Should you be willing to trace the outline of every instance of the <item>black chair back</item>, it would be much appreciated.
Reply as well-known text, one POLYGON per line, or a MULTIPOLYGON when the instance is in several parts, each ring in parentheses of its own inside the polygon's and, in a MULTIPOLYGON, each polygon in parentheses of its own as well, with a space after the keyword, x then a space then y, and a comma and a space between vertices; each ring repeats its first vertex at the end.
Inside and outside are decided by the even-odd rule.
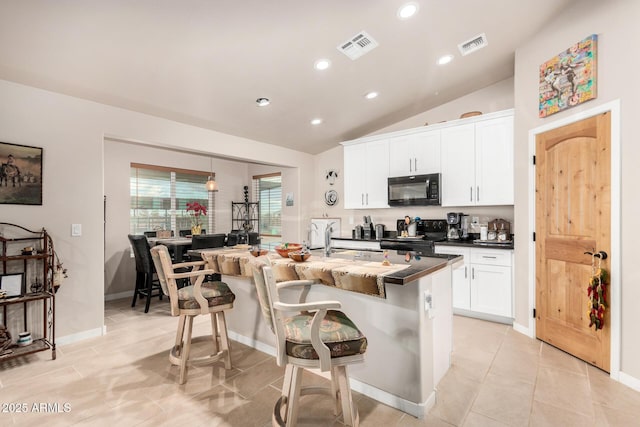
POLYGON ((248 235, 248 244, 252 245, 256 245, 260 244, 261 239, 260 238, 259 233, 255 232, 249 232, 248 235))
POLYGON ((128 237, 134 252, 134 254, 136 265, 136 271, 140 273, 154 274, 155 268, 151 256, 149 243, 146 236, 142 235, 133 235, 129 234, 128 237))
POLYGON ((194 249, 212 248, 221 247, 225 246, 225 240, 226 236, 223 232, 218 234, 204 234, 192 236, 192 244, 191 248, 194 249))
POLYGON ((232 230, 227 236, 226 246, 234 246, 240 243, 239 242, 238 230, 232 230))

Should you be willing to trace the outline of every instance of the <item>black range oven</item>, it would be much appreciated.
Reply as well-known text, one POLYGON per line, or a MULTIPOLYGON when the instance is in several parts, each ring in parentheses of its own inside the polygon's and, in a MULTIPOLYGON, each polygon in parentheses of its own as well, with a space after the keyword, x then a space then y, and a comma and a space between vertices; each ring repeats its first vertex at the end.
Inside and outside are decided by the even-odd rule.
MULTIPOLYGON (((447 221, 438 219, 436 220, 418 220, 416 226, 416 237, 401 237, 385 238, 381 239, 380 244, 381 249, 389 249, 403 251, 416 251, 425 254, 430 253, 434 253, 435 242, 446 240, 447 228, 447 221)), ((404 228, 404 219, 397 220, 398 237, 404 228)))

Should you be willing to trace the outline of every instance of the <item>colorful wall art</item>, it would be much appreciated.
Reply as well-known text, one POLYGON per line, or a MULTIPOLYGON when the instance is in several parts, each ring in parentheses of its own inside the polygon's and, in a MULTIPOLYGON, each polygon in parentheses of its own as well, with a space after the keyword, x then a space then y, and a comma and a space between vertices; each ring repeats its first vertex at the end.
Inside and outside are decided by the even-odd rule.
POLYGON ((597 35, 593 34, 575 44, 551 59, 541 64, 539 72, 539 117, 543 118, 596 98, 596 57, 597 35))

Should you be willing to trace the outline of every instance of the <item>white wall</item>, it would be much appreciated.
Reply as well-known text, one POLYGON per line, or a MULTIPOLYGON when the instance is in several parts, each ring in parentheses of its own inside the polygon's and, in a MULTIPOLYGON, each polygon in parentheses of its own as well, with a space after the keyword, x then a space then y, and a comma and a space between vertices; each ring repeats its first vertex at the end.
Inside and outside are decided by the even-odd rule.
MULTIPOLYGON (((104 105, 0 80, 0 141, 43 147, 43 206, 3 205, 1 209, 1 220, 37 229, 44 226, 53 237, 57 251, 68 270, 69 276, 56 296, 56 337, 69 340, 102 330, 104 322, 105 258, 103 228, 104 163, 103 142, 105 137, 160 147, 215 154, 224 157, 291 167, 309 170, 313 170, 313 156, 304 153, 104 105), (70 238, 71 223, 82 223, 83 236, 70 238)), ((305 174, 300 174, 300 187, 313 188, 312 178, 305 174)))
MULTIPOLYGON (((516 188, 523 190, 516 193, 515 223, 517 235, 522 235, 526 229, 530 207, 526 189, 532 185, 528 178, 528 130, 620 98, 621 108, 621 144, 622 160, 621 164, 622 194, 621 218, 622 238, 621 258, 622 270, 612 274, 621 274, 622 302, 621 371, 635 378, 640 378, 640 331, 637 327, 637 305, 640 300, 640 271, 637 267, 637 240, 631 233, 640 214, 640 202, 637 189, 638 171, 637 161, 640 157, 640 145, 637 140, 637 119, 640 115, 640 85, 636 84, 633 71, 638 69, 640 62, 633 49, 640 41, 640 33, 637 29, 637 19, 640 15, 640 2, 633 0, 613 0, 605 2, 594 0, 583 0, 572 5, 550 22, 528 43, 517 50, 515 68, 515 139, 516 188), (597 99, 543 119, 538 119, 538 72, 540 64, 582 39, 594 33, 598 35, 597 60, 597 99)), ((523 239, 515 241, 516 293, 516 322, 522 325, 528 325, 528 264, 529 254, 527 241, 523 239)))
MULTIPOLYGON (((507 206, 448 208, 427 206, 416 207, 358 210, 344 210, 344 179, 343 150, 340 146, 316 155, 314 176, 315 188, 310 212, 312 217, 321 217, 325 215, 341 218, 341 236, 350 237, 354 226, 363 222, 362 215, 370 215, 374 224, 381 223, 391 230, 396 230, 396 220, 407 215, 433 219, 445 219, 447 212, 456 211, 479 216, 481 222, 487 222, 498 217, 513 222, 513 206, 507 206), (339 194, 339 202, 333 206, 327 206, 324 202, 324 192, 334 188, 339 194), (325 172, 330 169, 336 169, 340 172, 333 186, 325 179, 325 172)), ((417 115, 371 134, 373 135, 424 126, 425 121, 433 124, 443 121, 458 119, 462 113, 469 111, 479 111, 487 113, 513 108, 513 79, 507 79, 493 85, 417 115)), ((305 227, 309 225, 305 218, 305 227)))
POLYGON ((105 296, 114 297, 132 293, 135 280, 135 264, 131 254, 127 235, 130 231, 129 215, 130 197, 130 166, 131 162, 203 171, 214 171, 219 188, 218 192, 214 193, 215 201, 215 210, 209 213, 203 227, 209 233, 225 233, 231 230, 231 201, 243 201, 243 185, 250 185, 247 171, 249 165, 245 162, 233 161, 162 148, 107 139, 104 145, 104 186, 106 198, 105 271, 105 296), (210 228, 208 224, 209 217, 215 219, 214 228, 210 228))
POLYGON ((305 221, 300 219, 308 217, 310 196, 309 192, 304 191, 307 185, 301 185, 300 175, 304 175, 307 180, 312 180, 313 176, 302 173, 300 169, 296 168, 249 164, 249 177, 279 172, 282 180, 282 233, 281 242, 302 242, 306 236, 304 227, 305 221), (294 198, 294 202, 293 206, 286 206, 285 200, 287 193, 292 193, 294 198))
POLYGON ((373 135, 424 126, 426 122, 431 125, 445 121, 459 119, 463 113, 473 111, 479 111, 484 114, 513 108, 514 102, 513 78, 509 78, 479 90, 421 113, 399 122, 371 133, 373 135))

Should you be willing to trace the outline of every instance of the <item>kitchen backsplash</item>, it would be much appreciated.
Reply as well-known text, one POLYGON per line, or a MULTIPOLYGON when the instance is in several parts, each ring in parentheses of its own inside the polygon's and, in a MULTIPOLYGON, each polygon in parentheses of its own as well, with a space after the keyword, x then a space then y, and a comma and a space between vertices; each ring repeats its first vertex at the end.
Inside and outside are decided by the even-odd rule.
MULTIPOLYGON (((412 218, 419 217, 423 219, 446 219, 447 212, 459 212, 470 216, 470 222, 474 217, 478 217, 478 222, 470 226, 469 232, 474 233, 480 233, 479 227, 481 223, 485 225, 498 217, 510 222, 512 233, 514 228, 513 220, 514 216, 514 210, 513 206, 492 206, 486 207, 447 208, 441 207, 414 207, 364 210, 346 210, 342 211, 343 215, 328 214, 329 216, 341 218, 341 237, 350 237, 353 229, 356 225, 362 225, 364 221, 362 216, 370 216, 373 224, 384 224, 388 231, 396 231, 396 220, 408 215, 412 218)), ((315 217, 321 218, 325 213, 324 212, 315 217)))

